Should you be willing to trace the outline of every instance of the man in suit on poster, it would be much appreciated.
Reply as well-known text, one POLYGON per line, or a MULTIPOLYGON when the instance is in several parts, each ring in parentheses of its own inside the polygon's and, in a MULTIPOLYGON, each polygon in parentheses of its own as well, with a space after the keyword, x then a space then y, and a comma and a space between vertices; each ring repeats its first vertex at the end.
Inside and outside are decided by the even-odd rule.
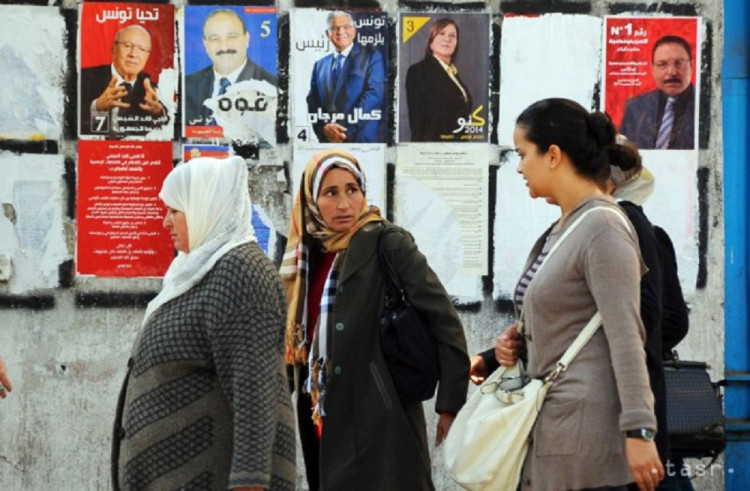
POLYGON ((336 51, 320 59, 314 64, 307 101, 309 117, 319 141, 325 143, 370 143, 385 142, 386 126, 385 96, 386 92, 386 69, 383 55, 377 49, 366 49, 355 43, 356 31, 351 15, 341 10, 329 13, 327 20, 328 28, 326 33, 336 51))
POLYGON ((207 16, 203 25, 203 43, 207 54, 213 64, 185 77, 185 109, 186 126, 215 124, 211 109, 203 105, 204 101, 224 94, 233 83, 252 80, 266 81, 274 87, 278 85, 277 77, 255 63, 247 55, 251 38, 243 19, 233 10, 227 9, 216 9, 207 16))
POLYGON ((657 89, 627 100, 620 131, 641 149, 693 149, 694 145, 695 91, 691 82, 692 74, 692 51, 689 43, 681 37, 669 35, 661 38, 655 43, 652 53, 652 74, 657 85, 657 89))
POLYGON ((151 51, 151 37, 148 31, 140 25, 131 25, 123 28, 116 34, 112 49, 112 64, 81 69, 81 133, 114 137, 134 135, 144 135, 156 127, 166 124, 169 119, 164 106, 158 99, 155 84, 151 82, 149 75, 143 71, 151 51))

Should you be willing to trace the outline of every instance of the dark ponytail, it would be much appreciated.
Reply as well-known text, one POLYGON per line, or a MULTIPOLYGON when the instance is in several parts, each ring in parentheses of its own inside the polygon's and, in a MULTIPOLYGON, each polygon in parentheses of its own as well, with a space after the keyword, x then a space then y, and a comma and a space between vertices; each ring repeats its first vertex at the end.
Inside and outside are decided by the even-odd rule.
POLYGON ((575 101, 559 98, 551 98, 539 101, 526 108, 517 119, 516 124, 526 131, 525 137, 537 146, 541 152, 546 152, 553 143, 567 154, 579 174, 592 180, 603 186, 610 174, 608 150, 615 146, 616 130, 607 114, 600 112, 590 113, 575 101))

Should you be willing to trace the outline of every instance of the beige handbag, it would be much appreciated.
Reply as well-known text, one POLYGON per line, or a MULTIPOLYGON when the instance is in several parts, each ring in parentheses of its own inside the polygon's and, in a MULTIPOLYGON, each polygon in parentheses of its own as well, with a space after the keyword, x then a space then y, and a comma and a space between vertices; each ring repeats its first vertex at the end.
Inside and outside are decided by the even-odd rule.
POLYGON ((459 412, 443 444, 444 464, 453 480, 467 490, 516 491, 523 463, 528 449, 528 439, 549 387, 557 377, 569 364, 601 325, 601 314, 597 312, 559 361, 555 370, 543 379, 530 379, 523 373, 523 365, 520 361, 510 368, 500 367, 490 375, 459 412))
MULTIPOLYGON (((471 397, 457 415, 443 444, 444 464, 450 476, 462 487, 470 490, 515 491, 518 486, 522 468, 528 449, 528 439, 540 410, 549 387, 561 372, 565 370, 601 325, 601 315, 597 311, 560 359, 555 370, 543 379, 531 379, 524 374, 522 361, 509 368, 502 366, 492 373, 471 397)), ((587 214, 597 209, 607 210, 615 213, 628 224, 622 213, 607 207, 596 207, 585 212, 573 223, 553 246, 545 258, 545 262, 587 214)), ((523 312, 517 325, 520 333, 523 329, 523 312)))

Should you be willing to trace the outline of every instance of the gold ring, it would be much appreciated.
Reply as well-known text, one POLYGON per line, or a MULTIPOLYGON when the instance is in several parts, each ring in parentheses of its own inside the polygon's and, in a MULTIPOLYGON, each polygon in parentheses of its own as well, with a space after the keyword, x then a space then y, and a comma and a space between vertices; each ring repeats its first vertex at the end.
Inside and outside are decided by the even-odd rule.
POLYGON ((652 468, 651 471, 652 474, 658 474, 658 472, 657 468, 652 468))

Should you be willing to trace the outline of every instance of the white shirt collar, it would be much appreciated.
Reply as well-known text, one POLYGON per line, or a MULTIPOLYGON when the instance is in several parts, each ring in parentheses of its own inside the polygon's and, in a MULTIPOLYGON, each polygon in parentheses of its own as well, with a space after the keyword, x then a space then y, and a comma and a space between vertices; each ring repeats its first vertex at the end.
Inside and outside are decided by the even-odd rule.
POLYGON ((354 47, 354 43, 352 43, 346 48, 341 52, 336 51, 334 54, 335 54, 335 58, 339 56, 339 55, 343 55, 344 57, 345 58, 349 56, 349 54, 353 48, 354 47))
POLYGON ((213 96, 218 95, 220 84, 220 78, 226 78, 229 80, 230 84, 234 84, 237 80, 240 74, 244 69, 247 63, 247 57, 244 63, 239 67, 227 75, 223 75, 219 74, 215 69, 214 72, 213 96))

